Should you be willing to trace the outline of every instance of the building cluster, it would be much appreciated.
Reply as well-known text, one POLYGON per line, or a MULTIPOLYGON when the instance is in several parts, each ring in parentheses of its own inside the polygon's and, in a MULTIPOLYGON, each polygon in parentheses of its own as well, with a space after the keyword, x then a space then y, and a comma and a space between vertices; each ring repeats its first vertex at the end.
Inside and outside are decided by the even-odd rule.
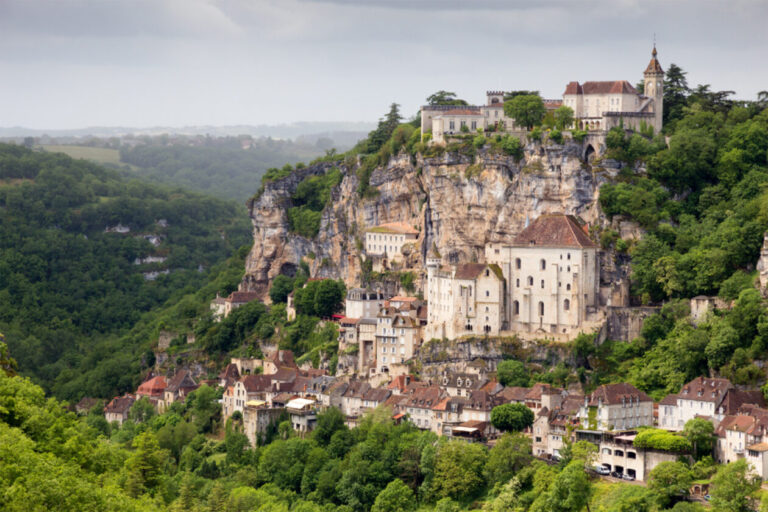
MULTIPOLYGON (((645 126, 652 127, 657 134, 662 129, 663 107, 663 86, 664 72, 657 58, 657 52, 655 46, 650 61, 644 72, 643 93, 638 92, 627 80, 605 81, 570 82, 566 87, 561 99, 543 101, 547 111, 552 111, 562 106, 566 106, 572 109, 574 116, 573 128, 597 132, 603 132, 620 125, 635 129, 645 126)), ((491 131, 524 132, 524 127, 516 126, 515 121, 504 113, 504 104, 507 94, 503 91, 488 91, 486 104, 481 106, 457 105, 428 105, 421 108, 421 134, 431 133, 434 143, 442 144, 451 136, 462 132, 491 131)))

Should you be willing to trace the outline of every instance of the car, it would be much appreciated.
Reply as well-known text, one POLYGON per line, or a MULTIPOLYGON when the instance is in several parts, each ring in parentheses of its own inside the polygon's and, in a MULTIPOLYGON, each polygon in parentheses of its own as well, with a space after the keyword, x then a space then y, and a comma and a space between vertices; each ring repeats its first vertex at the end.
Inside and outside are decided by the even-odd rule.
POLYGON ((615 478, 621 479, 622 477, 622 473, 615 471, 611 473, 611 476, 615 478))
POLYGON ((627 474, 623 474, 622 477, 623 480, 632 481, 636 480, 635 479, 635 477, 631 475, 627 474))
POLYGON ((598 466, 592 469, 598 474, 601 475, 610 475, 610 470, 607 468, 603 466, 598 466))
POLYGON ((558 462, 562 459, 561 458, 558 454, 554 454, 551 456, 551 460, 558 462))
POLYGON ((711 500, 711 496, 708 494, 703 497, 705 499, 703 500, 709 501, 711 500))

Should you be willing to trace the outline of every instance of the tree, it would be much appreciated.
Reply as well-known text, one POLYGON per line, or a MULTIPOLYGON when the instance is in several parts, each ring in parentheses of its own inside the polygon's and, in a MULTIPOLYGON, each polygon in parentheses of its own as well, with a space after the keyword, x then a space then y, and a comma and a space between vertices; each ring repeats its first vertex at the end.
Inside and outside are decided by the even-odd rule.
POLYGON ((157 414, 154 407, 145 395, 134 402, 129 412, 129 418, 136 423, 140 423, 148 421, 157 414))
POLYGON ((0 333, 0 371, 2 371, 8 376, 14 376, 16 373, 17 364, 15 360, 11 358, 7 346, 4 342, 4 337, 2 333, 0 333))
POLYGON ((690 442, 693 448, 693 452, 697 459, 705 455, 710 455, 714 446, 714 427, 711 422, 701 418, 694 418, 685 423, 683 434, 690 442))
POLYGON ((526 466, 533 460, 531 445, 531 439, 523 434, 517 433, 505 433, 501 437, 490 451, 487 463, 485 464, 484 473, 489 484, 502 483, 506 482, 512 478, 516 473, 526 466))
POLYGON ((748 462, 743 458, 719 468, 712 481, 712 487, 710 493, 712 497, 711 502, 713 512, 754 512, 754 494, 760 487, 761 482, 759 476, 751 474, 748 462))
POLYGON ((592 485, 585 471, 582 461, 574 461, 556 476, 545 492, 535 500, 531 508, 531 512, 580 512, 587 504, 592 491, 592 485))
POLYGON ((526 369, 523 362, 515 360, 505 360, 498 364, 497 369, 497 376, 499 383, 505 386, 510 386, 527 387, 530 382, 530 378, 529 373, 526 369))
POLYGON ((690 470, 684 463, 667 461, 659 464, 650 472, 648 483, 648 488, 654 492, 661 507, 666 507, 672 504, 674 500, 679 499, 688 494, 692 481, 692 475, 690 470))
POLYGON ((680 67, 673 63, 671 63, 666 71, 664 80, 663 117, 663 121, 665 125, 669 122, 679 120, 683 115, 683 108, 687 103, 687 98, 690 93, 690 89, 687 84, 686 73, 680 67))
POLYGON ((522 404, 516 403, 504 404, 493 408, 491 415, 491 422, 494 427, 505 432, 516 431, 521 431, 533 425, 534 417, 533 413, 529 408, 522 404))
POLYGON ((167 455, 165 451, 160 449, 156 438, 152 432, 145 432, 136 436, 133 442, 135 451, 126 462, 128 474, 125 485, 126 490, 130 495, 135 497, 149 490, 153 490, 159 483, 162 477, 161 469, 167 455))
POLYGON ((435 464, 433 487, 437 497, 449 497, 456 500, 461 501, 475 495, 483 489, 485 482, 483 475, 483 469, 487 459, 487 453, 485 447, 479 444, 470 444, 460 441, 449 441, 439 447, 435 464))
POLYGON ((347 430, 345 423, 345 417, 337 407, 331 407, 317 416, 317 423, 312 435, 319 445, 324 446, 328 445, 331 441, 335 433, 342 430, 347 430))
POLYGON ((416 502, 413 491, 404 483, 400 479, 395 479, 388 484, 378 495, 370 512, 388 512, 409 511, 414 509, 416 502))
POLYGON ((555 126, 560 130, 564 130, 568 129, 573 125, 574 119, 574 111, 569 107, 564 105, 557 108, 554 112, 555 126))
POLYGON ((450 92, 443 90, 441 90, 434 93, 427 97, 427 101, 428 105, 467 105, 466 101, 456 98, 456 93, 450 92))
POLYGON ((519 95, 504 103, 504 109, 505 115, 514 119, 519 126, 524 126, 529 130, 540 124, 546 112, 546 109, 540 96, 536 95, 519 95))
POLYGON ((294 279, 282 274, 276 276, 269 291, 269 296, 273 303, 285 303, 294 286, 294 279))
POLYGON ((329 317, 338 310, 345 296, 346 288, 343 282, 329 279, 323 279, 318 285, 315 293, 314 306, 315 312, 318 316, 325 317, 329 317))

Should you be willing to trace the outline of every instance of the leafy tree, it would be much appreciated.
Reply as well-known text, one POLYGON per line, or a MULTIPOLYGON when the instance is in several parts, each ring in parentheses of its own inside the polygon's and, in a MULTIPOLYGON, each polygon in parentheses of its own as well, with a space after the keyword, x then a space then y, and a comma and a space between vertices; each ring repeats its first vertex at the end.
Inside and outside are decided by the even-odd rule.
POLYGON ((650 473, 648 483, 648 488, 656 494, 658 502, 661 507, 667 507, 675 501, 687 495, 689 491, 692 481, 692 477, 690 469, 683 462, 662 462, 655 467, 650 473))
POLYGON ((714 427, 711 422, 701 418, 695 418, 686 422, 683 431, 684 436, 689 440, 693 448, 693 452, 699 460, 704 455, 711 454, 714 444, 714 427))
POLYGON ((273 303, 285 303, 289 294, 293 291, 294 283, 294 279, 282 274, 276 276, 271 285, 269 292, 270 298, 273 303))
POLYGON ((754 494, 760 487, 761 483, 759 477, 750 474, 748 461, 740 459, 719 468, 712 480, 712 485, 710 493, 712 497, 711 502, 713 512, 752 512, 754 508, 754 494))
POLYGON ((484 471, 486 479, 490 485, 507 482, 518 472, 533 461, 531 446, 531 439, 520 433, 505 433, 490 450, 488 460, 485 465, 484 471))
POLYGON ((137 423, 140 423, 148 421, 157 414, 154 407, 147 397, 141 397, 133 403, 129 412, 129 419, 137 423))
POLYGON ((318 415, 317 419, 317 423, 312 435, 315 440, 319 445, 324 446, 329 444, 336 433, 343 430, 347 430, 345 423, 345 417, 337 407, 331 407, 318 415))
POLYGON ((497 369, 497 376, 499 383, 505 386, 510 386, 527 387, 530 383, 530 379, 529 372, 527 371, 523 362, 515 360, 505 360, 498 364, 497 369))
POLYGON ((415 504, 414 494, 410 487, 398 479, 394 479, 378 494, 370 512, 388 512, 409 511, 415 508, 415 504))
POLYGON ((491 412, 491 424, 498 429, 506 432, 515 431, 521 431, 533 425, 534 417, 533 412, 523 404, 515 403, 510 404, 503 404, 494 408, 491 412))
POLYGON ((666 71, 664 79, 663 118, 663 123, 666 125, 671 122, 673 123, 678 120, 683 116, 683 110, 687 103, 687 98, 690 93, 690 89, 688 86, 686 76, 687 73, 674 63, 671 63, 666 71))
POLYGON ((581 461, 573 461, 555 477, 545 492, 536 499, 530 508, 531 512, 543 512, 547 511, 566 512, 580 512, 587 504, 592 491, 592 486, 581 461))
POLYGON ((4 336, 0 332, 0 369, 8 376, 14 376, 17 365, 16 361, 10 357, 7 345, 4 342, 4 336))
POLYGON ((155 435, 150 432, 145 432, 136 436, 133 442, 135 451, 126 463, 128 473, 125 485, 125 489, 130 495, 135 497, 158 486, 162 478, 162 466, 166 458, 166 452, 160 449, 155 435))
POLYGON ((428 96, 426 101, 428 105, 467 105, 466 101, 456 98, 456 93, 450 92, 444 90, 440 90, 428 96))
POLYGON ((569 107, 564 105, 557 108, 554 112, 555 126, 560 130, 564 130, 568 129, 573 125, 574 119, 574 111, 569 107))
POLYGON ((509 100, 504 102, 504 111, 506 116, 513 118, 518 125, 523 126, 530 130, 535 126, 540 124, 546 112, 543 101, 539 95, 518 95, 509 100))
POLYGON ((485 484, 483 469, 487 459, 486 449, 480 444, 469 444, 459 441, 450 441, 440 446, 437 453, 434 471, 434 479, 433 483, 435 495, 440 498, 447 497, 460 501, 473 496, 480 492, 485 484))

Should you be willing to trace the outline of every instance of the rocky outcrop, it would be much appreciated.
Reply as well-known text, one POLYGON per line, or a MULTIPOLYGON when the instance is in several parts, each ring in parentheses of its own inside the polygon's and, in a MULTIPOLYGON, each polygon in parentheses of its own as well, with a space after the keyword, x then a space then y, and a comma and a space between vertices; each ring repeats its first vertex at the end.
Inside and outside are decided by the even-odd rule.
POLYGON ((246 261, 246 270, 241 289, 258 292, 265 299, 270 281, 279 274, 293 272, 304 258, 313 254, 314 259, 304 259, 311 265, 312 276, 344 279, 348 286, 358 286, 361 276, 361 258, 365 229, 384 223, 400 221, 413 225, 420 231, 416 267, 421 267, 427 251, 435 244, 445 263, 483 261, 485 243, 509 241, 530 221, 545 213, 561 212, 577 215, 590 224, 608 225, 601 216, 597 202, 599 186, 615 174, 617 169, 594 168, 584 164, 582 144, 546 145, 535 143, 526 145, 524 158, 520 161, 483 150, 472 156, 449 152, 429 158, 401 153, 371 174, 370 185, 376 192, 372 198, 360 198, 357 193, 358 179, 355 167, 340 166, 343 176, 341 183, 333 190, 331 202, 323 211, 319 235, 310 240, 289 231, 287 211, 291 204, 291 195, 306 176, 324 174, 332 164, 321 164, 298 170, 290 176, 266 185, 262 193, 248 204, 254 228, 254 245, 246 261))

